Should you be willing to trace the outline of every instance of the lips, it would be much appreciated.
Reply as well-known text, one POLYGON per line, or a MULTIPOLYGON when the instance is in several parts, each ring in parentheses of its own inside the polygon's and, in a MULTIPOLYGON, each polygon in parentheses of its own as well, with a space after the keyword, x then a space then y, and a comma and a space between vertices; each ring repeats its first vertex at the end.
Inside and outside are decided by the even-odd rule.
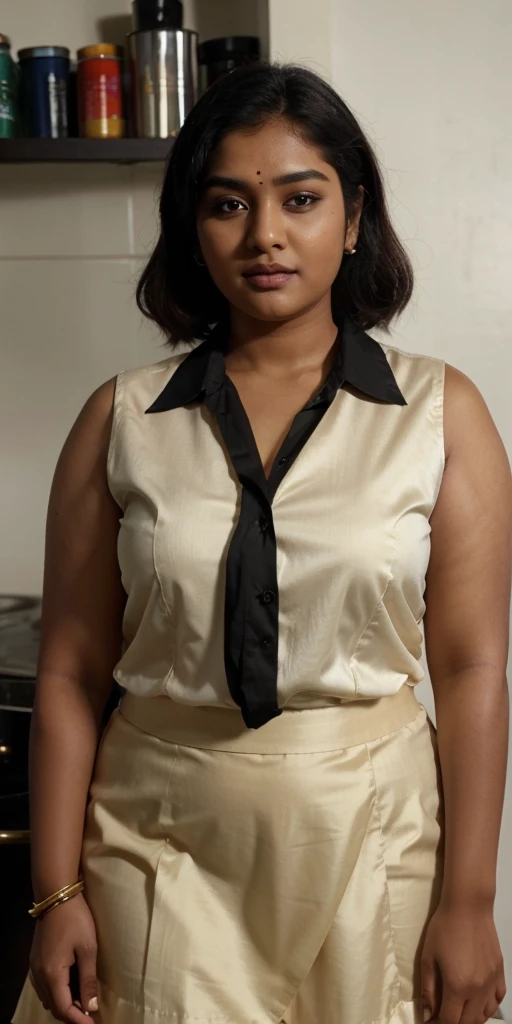
POLYGON ((298 272, 279 264, 275 263, 270 265, 255 264, 251 267, 242 275, 250 284, 252 288, 260 290, 275 290, 284 287, 293 277, 298 272))
POLYGON ((270 265, 255 265, 241 275, 245 277, 266 277, 281 274, 288 275, 297 272, 290 268, 277 264, 270 265))

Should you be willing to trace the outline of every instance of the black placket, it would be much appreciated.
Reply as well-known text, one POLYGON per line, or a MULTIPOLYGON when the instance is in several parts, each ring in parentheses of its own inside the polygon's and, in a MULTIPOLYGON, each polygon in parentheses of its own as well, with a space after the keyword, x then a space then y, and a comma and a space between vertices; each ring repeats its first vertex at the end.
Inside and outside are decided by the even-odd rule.
POLYGON ((242 488, 240 514, 228 551, 226 569, 224 647, 225 670, 230 693, 240 707, 244 723, 251 728, 258 728, 283 712, 278 706, 277 684, 279 596, 277 578, 277 552, 272 503, 278 487, 333 399, 335 392, 325 388, 297 414, 276 457, 268 481, 265 476, 250 423, 235 386, 225 375, 222 383, 206 390, 204 401, 215 417, 242 488))

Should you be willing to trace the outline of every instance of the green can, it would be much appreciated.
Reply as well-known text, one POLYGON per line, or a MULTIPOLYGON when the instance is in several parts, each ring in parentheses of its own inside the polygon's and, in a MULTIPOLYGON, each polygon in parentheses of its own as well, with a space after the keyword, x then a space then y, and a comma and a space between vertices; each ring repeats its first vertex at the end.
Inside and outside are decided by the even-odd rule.
POLYGON ((10 52, 10 41, 8 37, 0 33, 0 138, 11 138, 16 136, 17 106, 17 69, 10 52))

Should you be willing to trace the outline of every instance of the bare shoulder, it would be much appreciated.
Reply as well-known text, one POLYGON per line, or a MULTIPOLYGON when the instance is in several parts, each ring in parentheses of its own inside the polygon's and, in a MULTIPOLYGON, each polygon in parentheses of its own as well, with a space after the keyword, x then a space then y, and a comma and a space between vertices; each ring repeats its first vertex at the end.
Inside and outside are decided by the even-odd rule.
POLYGON ((494 455, 504 465, 509 466, 503 442, 495 424, 488 406, 481 392, 473 380, 462 371, 449 363, 445 363, 444 388, 444 430, 445 448, 447 460, 457 454, 473 452, 474 456, 494 455))
POLYGON ((117 377, 113 377, 96 388, 87 399, 76 420, 75 427, 82 427, 86 425, 88 429, 92 428, 95 433, 105 431, 111 424, 113 414, 117 377))
POLYGON ((111 433, 117 377, 114 377, 105 382, 92 392, 79 412, 64 442, 57 465, 56 473, 57 479, 63 471, 72 477, 79 474, 83 477, 95 466, 99 467, 106 462, 111 433))

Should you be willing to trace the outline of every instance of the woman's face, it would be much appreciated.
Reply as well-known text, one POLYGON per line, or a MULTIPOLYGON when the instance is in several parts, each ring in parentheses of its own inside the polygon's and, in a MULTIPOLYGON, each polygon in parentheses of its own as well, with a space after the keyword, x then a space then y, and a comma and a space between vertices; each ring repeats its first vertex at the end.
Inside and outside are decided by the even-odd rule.
POLYGON ((216 148, 209 163, 197 214, 197 231, 203 260, 214 282, 232 306, 255 319, 273 321, 295 317, 317 305, 330 291, 342 261, 344 248, 351 249, 356 244, 363 191, 360 187, 360 203, 355 217, 347 225, 341 185, 335 169, 325 162, 318 148, 303 141, 285 121, 278 120, 250 133, 238 131, 227 135, 216 148), (247 275, 257 267, 265 268, 277 263, 292 273, 264 280, 247 275))

